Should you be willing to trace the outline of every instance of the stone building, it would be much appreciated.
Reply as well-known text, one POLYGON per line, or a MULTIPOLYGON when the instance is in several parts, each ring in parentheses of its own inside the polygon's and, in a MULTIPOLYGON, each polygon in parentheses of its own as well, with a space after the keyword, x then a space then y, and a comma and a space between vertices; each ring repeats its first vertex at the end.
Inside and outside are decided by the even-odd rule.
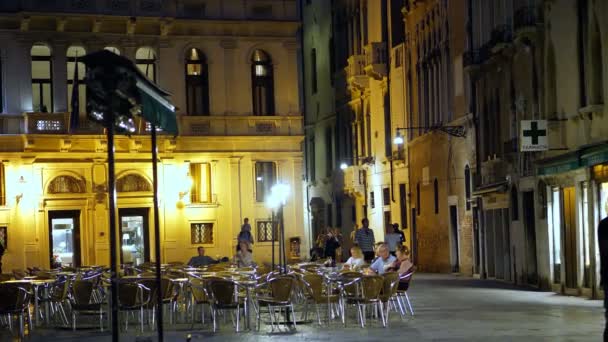
MULTIPOLYGON (((0 237, 8 247, 3 262, 6 270, 37 266, 47 268, 53 256, 65 265, 109 264, 106 141, 102 129, 86 120, 85 105, 86 101, 85 70, 77 57, 104 48, 131 59, 145 75, 173 94, 170 99, 177 107, 179 135, 175 137, 161 133, 158 144, 159 154, 160 230, 162 262, 187 261, 199 246, 205 246, 209 256, 232 256, 238 232, 245 216, 251 220, 255 240, 253 257, 259 262, 270 261, 272 233, 271 213, 265 202, 272 185, 278 182, 288 183, 292 191, 284 209, 286 237, 301 237, 307 250, 302 209, 302 153, 303 131, 298 64, 300 19, 297 1, 246 1, 242 0, 192 1, 52 1, 24 0, 1 2, 0 7, 1 114, 0 119, 0 237), (68 130, 74 86, 79 87, 80 127, 68 130)), ((137 131, 130 136, 116 136, 116 176, 119 237, 122 262, 145 262, 154 254, 149 126, 139 121, 137 131)))
POLYGON ((414 254, 421 269, 431 271, 473 273, 473 220, 470 198, 471 178, 471 168, 475 166, 474 142, 475 136, 472 117, 466 105, 462 61, 465 50, 465 5, 463 1, 407 1, 403 11, 405 22, 406 41, 405 50, 407 121, 407 130, 400 131, 408 145, 412 238, 414 242, 414 254))

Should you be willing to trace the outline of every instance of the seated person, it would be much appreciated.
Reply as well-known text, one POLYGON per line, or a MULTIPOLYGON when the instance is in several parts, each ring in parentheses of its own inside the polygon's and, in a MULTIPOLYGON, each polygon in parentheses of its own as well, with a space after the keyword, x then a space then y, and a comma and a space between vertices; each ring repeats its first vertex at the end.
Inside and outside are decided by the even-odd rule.
POLYGON ((219 262, 210 257, 205 255, 205 251, 204 247, 200 246, 197 250, 198 250, 198 256, 196 256, 192 257, 188 263, 189 266, 194 267, 208 266, 209 265, 218 263, 219 262))
POLYGON ((251 267, 255 266, 253 259, 250 245, 248 241, 242 240, 238 244, 239 249, 237 253, 234 258, 234 260, 238 267, 251 267))
POLYGON ((343 268, 345 270, 355 270, 360 268, 365 265, 365 262, 363 253, 360 247, 358 246, 354 246, 350 249, 351 253, 351 257, 344 263, 343 268))
MULTIPOLYGON (((405 246, 401 245, 396 248, 397 259, 388 269, 388 271, 397 271, 400 277, 415 269, 415 267, 409 258, 409 249, 405 246)), ((400 290, 407 290, 407 284, 409 281, 409 279, 405 279, 400 281, 398 288, 400 290)))
POLYGON ((383 243, 378 247, 377 252, 379 257, 373 262, 369 269, 368 273, 373 273, 381 275, 385 273, 390 266, 396 261, 395 257, 389 254, 389 250, 388 246, 384 243, 383 243))

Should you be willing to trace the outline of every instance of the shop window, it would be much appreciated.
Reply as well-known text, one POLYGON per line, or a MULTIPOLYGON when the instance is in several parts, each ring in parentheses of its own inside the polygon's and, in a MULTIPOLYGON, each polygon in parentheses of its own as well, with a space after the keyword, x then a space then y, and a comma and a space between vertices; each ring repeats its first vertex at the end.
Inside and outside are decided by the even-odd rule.
POLYGON ((272 186, 276 183, 276 166, 274 162, 256 162, 255 165, 255 194, 256 202, 264 202, 269 194, 270 195, 272 186))
POLYGON ((257 242, 270 242, 274 239, 276 242, 275 235, 276 228, 272 220, 259 220, 256 222, 257 232, 257 242))
POLYGON ((192 203, 212 203, 211 180, 211 165, 208 163, 190 163, 190 176, 192 180, 191 199, 192 203))
POLYGON ((186 89, 187 111, 188 115, 209 115, 209 97, 208 70, 206 58, 204 54, 199 49, 191 48, 188 52, 185 60, 186 70, 186 89))
POLYGON ((214 244, 214 224, 210 222, 206 222, 204 223, 191 223, 191 244, 214 244))
POLYGON ((136 64, 140 71, 149 79, 155 83, 157 78, 156 75, 156 54, 152 48, 146 47, 140 47, 136 52, 136 64))
POLYGON ((46 112, 53 111, 52 71, 51 52, 50 48, 46 45, 42 44, 34 44, 31 49, 31 63, 32 85, 32 107, 34 112, 46 112))

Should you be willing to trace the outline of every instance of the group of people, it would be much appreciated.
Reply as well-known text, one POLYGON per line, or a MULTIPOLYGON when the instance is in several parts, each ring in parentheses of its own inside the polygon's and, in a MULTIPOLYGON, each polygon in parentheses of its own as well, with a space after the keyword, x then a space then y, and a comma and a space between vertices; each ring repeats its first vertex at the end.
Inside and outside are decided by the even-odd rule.
MULTIPOLYGON (((234 264, 238 267, 250 267, 255 266, 255 262, 253 260, 252 247, 254 240, 251 231, 251 227, 249 223, 249 219, 245 218, 242 226, 237 238, 237 245, 236 252, 232 259, 234 264)), ((230 259, 226 257, 217 260, 205 255, 205 249, 202 245, 197 248, 198 255, 193 257, 189 260, 188 265, 192 267, 198 267, 207 266, 230 260, 230 259)))

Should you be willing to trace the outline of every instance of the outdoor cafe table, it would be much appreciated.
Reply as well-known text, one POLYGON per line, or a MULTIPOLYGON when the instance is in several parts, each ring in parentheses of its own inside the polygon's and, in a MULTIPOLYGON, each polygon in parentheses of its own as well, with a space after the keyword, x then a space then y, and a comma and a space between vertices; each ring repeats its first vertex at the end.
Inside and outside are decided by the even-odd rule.
MULTIPOLYGON (((38 319, 39 311, 39 288, 42 287, 43 291, 43 295, 46 299, 48 296, 48 285, 56 281, 55 279, 24 279, 20 280, 11 280, 3 282, 3 284, 28 284, 32 286, 34 293, 34 323, 32 329, 32 331, 34 327, 39 325, 38 319)), ((50 322, 49 307, 49 303, 47 300, 45 303, 45 323, 47 326, 50 322)))

